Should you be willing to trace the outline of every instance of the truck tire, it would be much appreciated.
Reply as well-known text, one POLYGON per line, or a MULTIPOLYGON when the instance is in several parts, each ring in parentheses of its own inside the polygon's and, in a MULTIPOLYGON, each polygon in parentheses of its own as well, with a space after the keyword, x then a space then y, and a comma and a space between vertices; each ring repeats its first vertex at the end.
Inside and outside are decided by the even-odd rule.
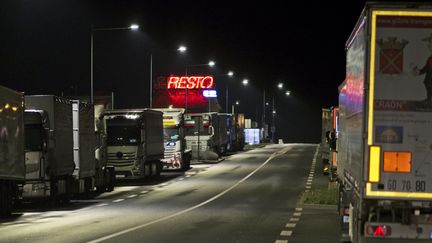
POLYGON ((182 164, 181 171, 186 171, 190 169, 190 165, 191 157, 189 153, 188 154, 184 154, 182 164))
POLYGON ((115 169, 114 167, 108 167, 107 169, 106 167, 108 179, 105 182, 107 183, 107 187, 106 191, 110 192, 114 190, 115 184, 116 184, 115 169))

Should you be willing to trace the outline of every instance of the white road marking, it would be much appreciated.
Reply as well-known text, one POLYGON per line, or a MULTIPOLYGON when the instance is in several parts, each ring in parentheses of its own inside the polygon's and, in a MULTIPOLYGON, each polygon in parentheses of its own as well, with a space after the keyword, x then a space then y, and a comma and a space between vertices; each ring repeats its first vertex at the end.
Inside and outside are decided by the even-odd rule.
POLYGON ((297 212, 293 213, 293 216, 299 217, 303 214, 300 212, 297 212))
POLYGON ((126 200, 124 199, 117 199, 112 202, 115 203, 120 202, 126 200))
POLYGON ((145 194, 149 192, 150 191, 144 190, 146 191, 142 191, 141 194, 145 194))
POLYGON ((190 175, 186 175, 187 176, 184 176, 188 178, 192 176, 190 175))
POLYGON ((179 178, 178 181, 184 180, 186 178, 181 177, 183 178, 179 178))
POLYGON ((166 216, 150 222, 146 223, 114 233, 88 242, 89 243, 96 243, 104 241, 142 228, 167 220, 186 213, 201 207, 221 197, 229 192, 235 188, 243 182, 249 178, 261 169, 268 163, 273 159, 278 156, 284 154, 292 148, 288 147, 274 153, 265 161, 258 167, 242 179, 230 187, 221 192, 207 200, 187 209, 185 209, 176 213, 166 216))
POLYGON ((280 235, 283 236, 291 236, 292 235, 292 231, 287 231, 283 230, 285 231, 281 231, 280 235))
POLYGON ((132 198, 138 196, 135 194, 131 194, 133 195, 129 195, 128 198, 132 198))
POLYGON ((295 211, 303 211, 303 208, 295 208, 295 211))
POLYGON ((95 207, 100 207, 109 205, 106 203, 100 203, 102 204, 95 205, 95 207))
POLYGON ((288 228, 295 228, 296 224, 297 223, 287 223, 286 226, 288 228))
POLYGON ((308 185, 304 188, 309 189, 311 189, 311 187, 312 186, 308 185))
POLYGON ((288 243, 288 240, 276 240, 275 243, 288 243))
POLYGON ((290 220, 288 221, 293 222, 298 222, 299 220, 299 218, 290 218, 290 220))

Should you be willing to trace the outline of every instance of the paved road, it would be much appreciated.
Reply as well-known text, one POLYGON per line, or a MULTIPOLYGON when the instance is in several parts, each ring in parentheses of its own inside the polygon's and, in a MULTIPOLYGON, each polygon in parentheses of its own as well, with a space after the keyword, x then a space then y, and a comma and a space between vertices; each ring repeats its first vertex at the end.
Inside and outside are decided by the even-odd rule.
POLYGON ((0 223, 0 242, 179 242, 277 242, 293 214, 300 212, 296 208, 300 195, 304 190, 317 146, 305 144, 286 144, 284 145, 271 145, 234 155, 217 164, 194 165, 192 169, 185 173, 174 173, 164 174, 163 180, 156 183, 129 182, 116 188, 115 192, 104 194, 92 200, 78 200, 66 207, 51 208, 40 204, 34 209, 35 205, 23 205, 22 212, 0 223))

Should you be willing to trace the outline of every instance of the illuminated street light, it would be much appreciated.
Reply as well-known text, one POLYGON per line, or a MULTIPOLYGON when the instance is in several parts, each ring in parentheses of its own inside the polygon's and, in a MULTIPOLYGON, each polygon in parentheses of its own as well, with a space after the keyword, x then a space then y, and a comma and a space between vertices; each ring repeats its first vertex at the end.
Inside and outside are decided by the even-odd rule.
POLYGON ((226 74, 231 77, 234 75, 234 72, 232 71, 230 71, 226 74))
POLYGON ((234 103, 237 105, 241 104, 240 103, 238 100, 234 103))
MULTIPOLYGON (((206 66, 213 67, 215 66, 215 62, 211 60, 208 63, 204 64, 198 64, 186 65, 185 76, 188 76, 188 73, 189 67, 197 67, 206 66)), ((186 88, 185 91, 185 113, 189 112, 188 111, 188 88, 186 88)), ((181 52, 180 48, 180 46, 178 50, 181 52)))
POLYGON ((285 94, 286 96, 290 96, 290 91, 286 91, 285 94))
POLYGON ((248 79, 243 79, 242 83, 244 86, 248 85, 248 81, 249 83, 248 79))
POLYGON ((187 47, 182 45, 180 46, 179 47, 177 50, 182 53, 185 53, 187 51, 187 47))
POLYGON ((91 78, 90 83, 91 81, 90 101, 93 105, 94 101, 94 49, 94 43, 93 38, 94 40, 93 34, 94 32, 99 31, 105 31, 124 30, 132 30, 134 31, 139 29, 139 25, 135 24, 132 24, 128 27, 124 27, 104 28, 91 28, 91 48, 90 52, 91 64, 91 78))
POLYGON ((280 83, 276 86, 280 89, 284 88, 283 87, 283 83, 280 83))
POLYGON ((139 25, 135 24, 131 24, 133 25, 130 25, 129 29, 134 30, 138 30, 139 29, 139 25))

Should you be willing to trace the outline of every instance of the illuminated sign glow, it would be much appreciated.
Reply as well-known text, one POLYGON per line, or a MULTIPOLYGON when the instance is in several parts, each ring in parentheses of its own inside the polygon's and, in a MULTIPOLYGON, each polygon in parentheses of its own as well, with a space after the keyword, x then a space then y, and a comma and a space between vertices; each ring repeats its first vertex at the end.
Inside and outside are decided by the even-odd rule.
POLYGON ((180 77, 176 76, 172 76, 168 78, 167 89, 207 89, 214 88, 214 81, 212 76, 184 76, 180 77))
POLYGON ((217 97, 217 91, 215 90, 203 90, 203 96, 209 98, 213 98, 217 97))

